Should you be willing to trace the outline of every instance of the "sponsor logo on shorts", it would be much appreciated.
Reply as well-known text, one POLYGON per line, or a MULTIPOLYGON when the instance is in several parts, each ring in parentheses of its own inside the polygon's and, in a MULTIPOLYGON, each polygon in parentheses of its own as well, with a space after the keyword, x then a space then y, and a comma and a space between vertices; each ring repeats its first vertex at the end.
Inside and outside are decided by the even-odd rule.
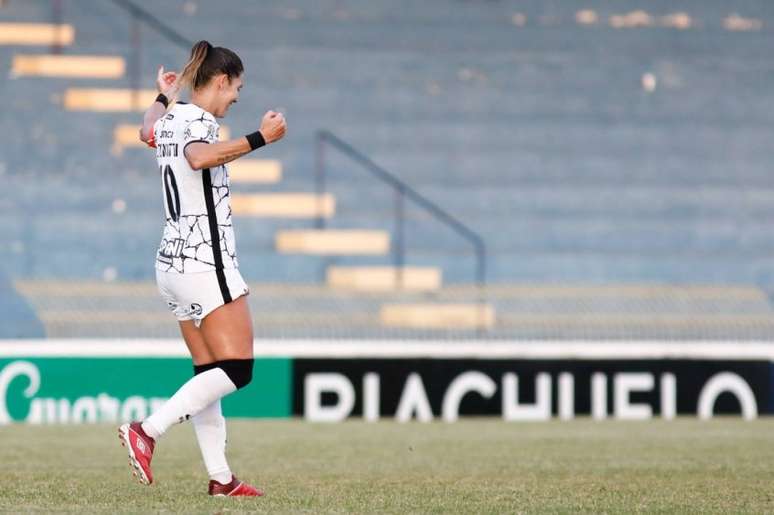
POLYGON ((171 301, 167 301, 167 304, 170 310, 174 312, 178 316, 199 316, 203 313, 203 309, 201 305, 197 303, 193 303, 188 306, 181 306, 175 302, 171 301))

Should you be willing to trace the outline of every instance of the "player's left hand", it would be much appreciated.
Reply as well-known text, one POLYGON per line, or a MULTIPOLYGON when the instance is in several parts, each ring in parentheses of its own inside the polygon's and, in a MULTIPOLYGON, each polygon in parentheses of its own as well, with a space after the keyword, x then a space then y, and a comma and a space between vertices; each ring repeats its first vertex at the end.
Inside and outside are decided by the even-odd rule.
POLYGON ((158 91, 166 96, 170 100, 177 95, 179 87, 178 73, 174 71, 165 72, 163 66, 160 66, 157 74, 157 83, 156 83, 158 91))
POLYGON ((284 116, 281 112, 272 111, 266 112, 262 119, 260 129, 259 129, 266 143, 269 144, 274 142, 284 137, 287 129, 287 125, 284 116))

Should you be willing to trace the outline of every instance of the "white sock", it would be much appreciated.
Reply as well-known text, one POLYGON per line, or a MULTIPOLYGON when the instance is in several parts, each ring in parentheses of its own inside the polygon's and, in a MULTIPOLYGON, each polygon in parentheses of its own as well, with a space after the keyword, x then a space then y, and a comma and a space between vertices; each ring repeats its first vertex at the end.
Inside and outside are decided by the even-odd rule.
POLYGON ((191 418, 207 472, 210 478, 222 484, 228 484, 233 477, 225 456, 226 436, 226 429, 225 420, 222 413, 220 400, 217 400, 191 418))
POLYGON ((146 434, 156 440, 167 431, 174 424, 181 423, 200 412, 215 401, 230 393, 234 392, 237 388, 221 368, 213 368, 195 376, 188 381, 165 403, 142 423, 142 427, 146 434))

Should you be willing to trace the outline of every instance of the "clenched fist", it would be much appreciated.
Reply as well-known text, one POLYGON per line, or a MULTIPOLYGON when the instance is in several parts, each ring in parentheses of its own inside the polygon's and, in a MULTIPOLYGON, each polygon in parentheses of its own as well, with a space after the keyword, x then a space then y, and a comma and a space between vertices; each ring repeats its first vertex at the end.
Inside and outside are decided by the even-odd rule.
POLYGON ((260 131, 266 143, 269 144, 281 139, 285 134, 287 125, 283 114, 275 111, 268 111, 263 117, 260 128, 260 131))

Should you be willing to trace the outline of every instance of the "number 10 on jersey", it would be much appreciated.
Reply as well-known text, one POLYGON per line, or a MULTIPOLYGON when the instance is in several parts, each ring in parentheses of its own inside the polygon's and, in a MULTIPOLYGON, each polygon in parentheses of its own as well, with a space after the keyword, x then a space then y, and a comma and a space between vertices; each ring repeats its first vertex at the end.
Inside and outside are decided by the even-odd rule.
POLYGON ((171 166, 168 164, 163 167, 159 166, 160 172, 163 176, 163 181, 168 215, 174 222, 178 221, 180 214, 180 202, 178 189, 175 177, 171 166))

